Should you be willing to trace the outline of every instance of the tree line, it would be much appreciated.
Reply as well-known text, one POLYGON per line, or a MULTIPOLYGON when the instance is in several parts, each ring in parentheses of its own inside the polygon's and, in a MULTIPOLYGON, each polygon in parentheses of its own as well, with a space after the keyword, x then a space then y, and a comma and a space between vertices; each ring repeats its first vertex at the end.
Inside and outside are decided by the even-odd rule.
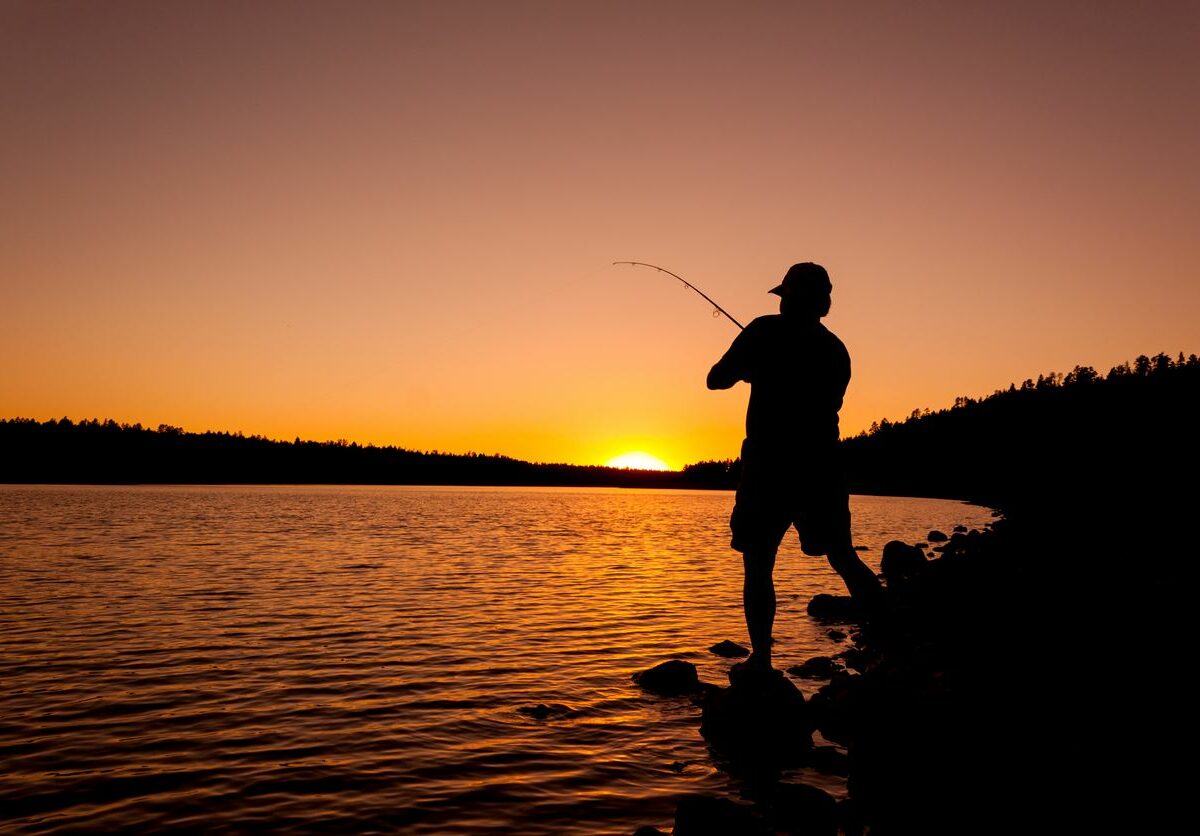
POLYGON ((1099 485, 1124 490, 1140 480, 1149 489, 1168 479, 1191 479, 1184 469, 1196 463, 1195 403, 1200 389, 1200 361, 1195 354, 1173 358, 1162 353, 1115 366, 1103 375, 1090 366, 1077 366, 1066 374, 1050 372, 982 398, 958 397, 952 407, 934 412, 916 410, 904 421, 881 420, 867 431, 841 442, 853 490, 864 493, 972 498, 995 504, 1046 501, 1065 491, 1089 492, 1099 485))
POLYGON ((685 474, 578 465, 533 463, 501 455, 458 454, 362 444, 344 439, 331 441, 279 440, 236 432, 187 432, 179 427, 161 423, 157 428, 97 419, 74 421, 67 417, 40 422, 29 418, 0 419, 0 483, 100 483, 381 484, 678 487, 694 486, 685 474))
MULTIPOLYGON (((1131 479, 1151 466, 1170 473, 1195 460, 1194 403, 1200 381, 1200 358, 1180 354, 1174 359, 1165 354, 1142 356, 1100 374, 1090 366, 1077 366, 1068 373, 1049 372, 981 398, 959 397, 948 409, 914 411, 903 421, 882 420, 840 445, 853 493, 970 498, 994 504, 1052 491, 1091 476, 1105 482, 1124 472, 1131 479)), ((677 472, 638 471, 597 466, 533 463, 501 455, 457 454, 335 441, 282 441, 234 432, 191 433, 165 423, 153 428, 96 419, 75 421, 65 418, 41 422, 28 418, 0 419, 0 482, 157 483, 289 483, 594 486, 732 489, 740 473, 739 459, 698 461, 677 472)))

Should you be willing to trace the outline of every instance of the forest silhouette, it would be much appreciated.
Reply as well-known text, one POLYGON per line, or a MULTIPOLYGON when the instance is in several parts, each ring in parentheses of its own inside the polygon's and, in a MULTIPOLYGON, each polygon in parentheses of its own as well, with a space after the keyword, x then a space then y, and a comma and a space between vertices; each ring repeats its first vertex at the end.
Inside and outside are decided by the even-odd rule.
MULTIPOLYGON (((1085 365, 1065 373, 1049 372, 981 398, 959 397, 953 406, 936 411, 915 410, 903 421, 880 420, 867 431, 841 441, 842 453, 853 493, 960 498, 1000 507, 1044 501, 1086 472, 1106 481, 1120 469, 1144 470, 1153 451, 1160 451, 1162 468, 1183 460, 1172 452, 1195 436, 1181 425, 1200 382, 1200 357, 1141 356, 1101 374, 1085 365)), ((733 489, 738 484, 739 459, 701 461, 674 472, 643 471, 597 466, 533 463, 501 455, 458 454, 359 444, 351 441, 278 441, 255 435, 214 431, 195 433, 162 423, 156 428, 96 419, 76 421, 66 418, 41 422, 26 418, 0 419, 0 481, 12 483, 102 483, 383 484, 584 486, 733 489)))
POLYGON ((75 422, 67 418, 42 422, 23 418, 0 420, 0 447, 6 460, 0 467, 0 481, 50 483, 289 484, 373 484, 679 487, 679 473, 564 464, 537 464, 501 455, 453 454, 436 451, 422 452, 391 446, 363 445, 350 441, 273 440, 262 436, 216 431, 194 433, 166 424, 153 428, 94 419, 75 422))
POLYGON ((1067 374, 1047 373, 979 399, 959 397, 953 407, 936 412, 913 412, 904 422, 881 421, 869 431, 845 440, 842 447, 854 490, 861 493, 966 498, 989 505, 1030 506, 1059 500, 1067 488, 1092 494, 1092 486, 1103 485, 1140 473, 1161 481, 1183 461, 1182 453, 1195 445, 1195 430, 1184 423, 1200 385, 1200 358, 1179 354, 1176 360, 1163 353, 1115 366, 1104 376, 1087 366, 1077 366, 1067 374))

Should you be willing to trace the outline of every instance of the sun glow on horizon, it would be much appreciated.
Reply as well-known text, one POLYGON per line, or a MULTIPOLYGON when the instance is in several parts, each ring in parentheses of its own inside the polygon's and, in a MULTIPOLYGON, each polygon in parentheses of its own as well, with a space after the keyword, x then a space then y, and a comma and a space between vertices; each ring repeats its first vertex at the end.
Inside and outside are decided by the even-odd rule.
POLYGON ((606 463, 606 467, 660 471, 670 471, 671 469, 666 463, 654 456, 643 452, 630 452, 611 459, 606 463))

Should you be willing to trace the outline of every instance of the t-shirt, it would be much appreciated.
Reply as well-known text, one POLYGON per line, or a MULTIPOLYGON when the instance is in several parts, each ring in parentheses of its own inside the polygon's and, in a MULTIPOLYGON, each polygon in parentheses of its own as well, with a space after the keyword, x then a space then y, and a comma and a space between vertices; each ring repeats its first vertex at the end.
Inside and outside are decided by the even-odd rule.
POLYGON ((838 415, 850 377, 850 357, 842 341, 818 321, 794 320, 783 315, 769 315, 756 318, 740 333, 717 365, 722 373, 750 383, 751 391, 746 419, 746 437, 756 448, 784 453, 826 449, 835 445, 839 437, 838 415))

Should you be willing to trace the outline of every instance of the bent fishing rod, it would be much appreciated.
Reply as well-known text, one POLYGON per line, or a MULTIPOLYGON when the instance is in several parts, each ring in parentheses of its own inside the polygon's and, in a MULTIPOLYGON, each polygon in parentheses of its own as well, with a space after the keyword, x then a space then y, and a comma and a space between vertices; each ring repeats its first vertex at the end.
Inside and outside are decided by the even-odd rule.
POLYGON ((667 274, 680 281, 685 286, 699 295, 714 307, 714 317, 721 313, 740 329, 744 331, 744 326, 733 317, 722 307, 702 291, 680 276, 664 268, 648 263, 632 261, 615 261, 612 265, 627 265, 648 267, 667 274))

